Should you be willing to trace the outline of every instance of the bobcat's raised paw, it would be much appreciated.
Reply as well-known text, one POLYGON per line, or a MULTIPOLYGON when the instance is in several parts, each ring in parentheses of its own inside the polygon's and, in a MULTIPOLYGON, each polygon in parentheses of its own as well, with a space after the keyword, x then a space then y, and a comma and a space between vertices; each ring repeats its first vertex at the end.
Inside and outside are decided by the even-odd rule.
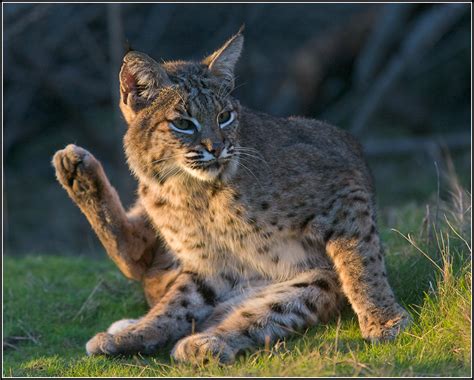
POLYGON ((86 150, 71 143, 62 150, 57 151, 53 157, 52 163, 56 171, 56 176, 58 180, 66 190, 76 196, 92 193, 97 193, 100 189, 100 176, 101 167, 99 162, 86 150))

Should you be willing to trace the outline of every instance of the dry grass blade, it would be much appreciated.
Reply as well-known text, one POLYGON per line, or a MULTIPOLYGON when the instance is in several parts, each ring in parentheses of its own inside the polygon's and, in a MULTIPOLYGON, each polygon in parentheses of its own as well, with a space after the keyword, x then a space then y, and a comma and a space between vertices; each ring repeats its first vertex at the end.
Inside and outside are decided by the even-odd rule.
POLYGON ((454 234, 462 241, 463 241, 466 246, 470 252, 472 252, 471 247, 468 242, 467 242, 465 238, 462 237, 459 233, 452 225, 449 221, 447 217, 445 215, 445 218, 446 222, 454 234))
POLYGON ((443 269, 425 252, 420 248, 418 246, 410 236, 408 233, 407 236, 406 236, 398 230, 393 228, 391 230, 398 233, 400 235, 406 240, 416 249, 426 257, 441 273, 443 273, 443 269))
POLYGON ((73 318, 72 320, 74 321, 75 320, 80 316, 85 309, 87 305, 90 301, 94 295, 98 290, 100 288, 104 281, 105 280, 101 279, 100 280, 91 292, 87 298, 84 302, 79 310, 73 318))

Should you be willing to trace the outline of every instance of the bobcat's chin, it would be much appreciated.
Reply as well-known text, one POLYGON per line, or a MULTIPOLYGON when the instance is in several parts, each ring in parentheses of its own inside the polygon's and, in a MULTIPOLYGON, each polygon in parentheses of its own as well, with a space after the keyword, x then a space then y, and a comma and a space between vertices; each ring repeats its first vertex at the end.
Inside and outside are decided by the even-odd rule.
POLYGON ((205 166, 191 168, 193 167, 186 166, 182 166, 184 170, 193 177, 202 181, 211 182, 216 180, 220 180, 225 181, 231 178, 235 173, 237 169, 238 164, 237 157, 232 157, 234 158, 228 159, 224 162, 220 162, 216 161, 212 163, 205 166))

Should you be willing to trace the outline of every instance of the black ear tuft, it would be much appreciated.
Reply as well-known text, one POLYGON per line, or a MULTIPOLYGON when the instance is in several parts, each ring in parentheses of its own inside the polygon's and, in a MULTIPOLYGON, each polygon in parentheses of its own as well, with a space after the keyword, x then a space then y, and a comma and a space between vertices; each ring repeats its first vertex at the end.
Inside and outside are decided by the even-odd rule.
POLYGON ((128 39, 127 38, 124 44, 124 55, 125 55, 131 51, 135 51, 134 50, 131 45, 128 39))
POLYGON ((226 82, 232 89, 234 85, 234 69, 243 47, 244 37, 242 33, 244 26, 239 29, 238 33, 231 37, 226 43, 213 53, 202 61, 209 69, 212 74, 226 82))

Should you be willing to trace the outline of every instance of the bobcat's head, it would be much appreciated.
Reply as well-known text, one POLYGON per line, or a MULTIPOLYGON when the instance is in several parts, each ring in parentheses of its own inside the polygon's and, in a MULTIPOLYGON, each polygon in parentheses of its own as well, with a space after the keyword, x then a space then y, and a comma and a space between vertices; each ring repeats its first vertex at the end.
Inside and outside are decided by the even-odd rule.
POLYGON ((218 50, 200 62, 176 61, 160 64, 145 54, 133 51, 125 55, 120 73, 120 90, 121 94, 120 107, 129 127, 124 139, 126 153, 130 167, 139 176, 148 180, 162 181, 171 176, 191 176, 203 181, 226 180, 235 172, 238 162, 236 151, 240 107, 238 101, 229 96, 234 87, 234 68, 242 50, 243 36, 240 31, 218 50))

